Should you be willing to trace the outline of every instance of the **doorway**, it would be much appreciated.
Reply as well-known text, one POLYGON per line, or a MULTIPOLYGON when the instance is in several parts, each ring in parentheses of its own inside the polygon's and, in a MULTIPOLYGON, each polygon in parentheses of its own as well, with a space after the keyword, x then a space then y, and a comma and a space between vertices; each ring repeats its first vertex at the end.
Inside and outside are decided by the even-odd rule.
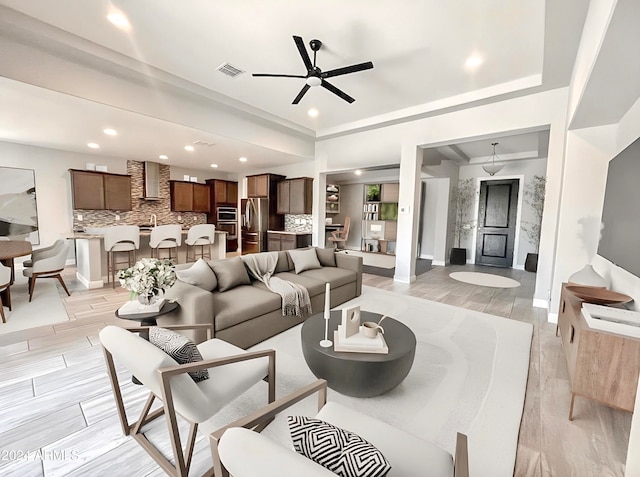
POLYGON ((512 266, 516 234, 517 211, 519 188, 519 179, 503 180, 481 181, 478 214, 478 229, 477 234, 475 264, 485 265, 508 268, 512 266))

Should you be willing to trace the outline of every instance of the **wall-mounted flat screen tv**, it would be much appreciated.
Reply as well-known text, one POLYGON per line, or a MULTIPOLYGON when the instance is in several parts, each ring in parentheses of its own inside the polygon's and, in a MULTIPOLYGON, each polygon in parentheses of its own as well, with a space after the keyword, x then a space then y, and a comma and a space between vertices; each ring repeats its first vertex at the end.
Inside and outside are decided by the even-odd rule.
POLYGON ((602 218, 604 226, 598 248, 598 254, 620 267, 635 275, 640 277, 640 137, 609 162, 608 172, 602 218))

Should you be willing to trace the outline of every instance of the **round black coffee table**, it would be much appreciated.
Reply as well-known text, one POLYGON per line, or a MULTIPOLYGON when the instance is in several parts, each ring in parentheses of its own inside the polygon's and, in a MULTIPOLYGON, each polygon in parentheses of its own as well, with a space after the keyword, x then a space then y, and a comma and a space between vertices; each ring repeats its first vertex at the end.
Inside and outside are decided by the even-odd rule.
MULTIPOLYGON (((385 331, 385 340, 389 349, 389 354, 345 352, 335 352, 332 347, 322 348, 319 343, 324 336, 325 321, 321 312, 308 318, 302 326, 301 334, 303 354, 307 364, 316 377, 326 379, 330 388, 342 394, 357 397, 371 397, 386 393, 400 384, 410 371, 415 356, 416 340, 414 333, 405 325, 391 318, 386 318, 382 324, 385 331)), ((333 333, 341 322, 342 311, 332 311, 329 323, 329 339, 333 340, 333 333)), ((361 311, 361 322, 370 321, 378 322, 383 315, 374 312, 361 311)))

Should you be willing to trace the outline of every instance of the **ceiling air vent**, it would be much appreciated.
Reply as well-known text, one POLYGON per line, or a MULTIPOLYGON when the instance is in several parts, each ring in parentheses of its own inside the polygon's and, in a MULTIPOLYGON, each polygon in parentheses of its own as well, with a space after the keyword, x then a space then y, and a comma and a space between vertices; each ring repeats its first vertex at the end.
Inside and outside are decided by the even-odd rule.
POLYGON ((226 62, 217 67, 217 70, 226 75, 230 77, 234 78, 240 75, 246 71, 244 71, 234 66, 227 62, 226 62))

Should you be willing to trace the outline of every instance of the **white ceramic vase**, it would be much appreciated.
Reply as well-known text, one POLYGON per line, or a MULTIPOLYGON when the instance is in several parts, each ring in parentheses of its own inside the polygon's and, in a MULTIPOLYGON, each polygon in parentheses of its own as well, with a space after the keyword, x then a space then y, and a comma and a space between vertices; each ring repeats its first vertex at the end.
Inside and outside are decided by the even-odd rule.
POLYGON ((607 288, 608 284, 606 280, 594 270, 591 264, 587 264, 580 270, 574 273, 570 276, 568 280, 569 284, 573 284, 578 285, 595 287, 602 288, 607 288))

